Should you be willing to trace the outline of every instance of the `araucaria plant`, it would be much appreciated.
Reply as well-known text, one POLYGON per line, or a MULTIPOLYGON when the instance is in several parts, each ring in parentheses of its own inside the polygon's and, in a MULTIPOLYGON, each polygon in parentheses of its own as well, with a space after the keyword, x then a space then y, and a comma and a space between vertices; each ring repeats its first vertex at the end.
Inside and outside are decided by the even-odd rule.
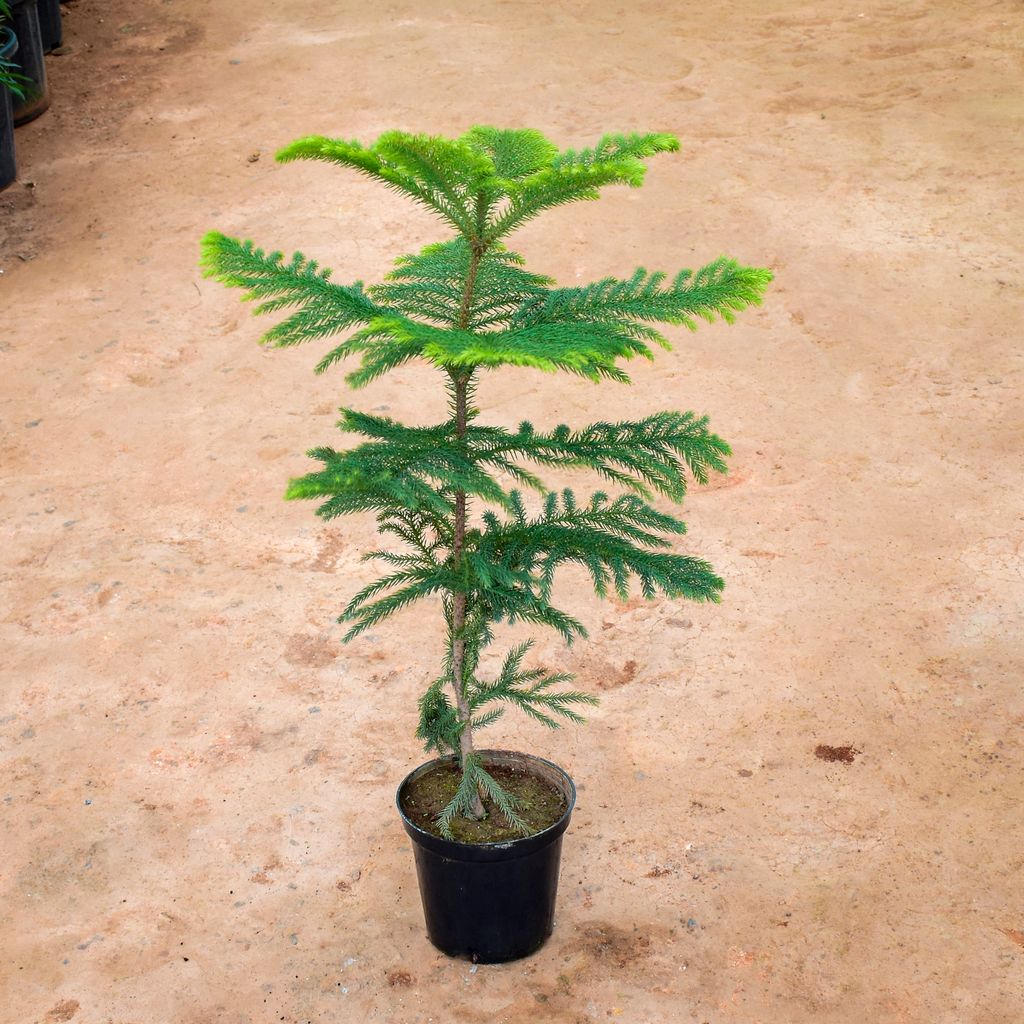
POLYGON ((322 137, 304 137, 277 153, 281 162, 310 158, 355 169, 433 211, 455 236, 400 258, 381 285, 337 285, 320 265, 297 252, 291 260, 213 231, 204 238, 202 264, 207 275, 244 290, 259 314, 294 310, 263 337, 272 346, 290 346, 359 328, 320 360, 318 374, 351 357, 359 363, 346 379, 356 389, 415 359, 436 368, 450 404, 450 417, 436 426, 415 426, 345 408, 339 427, 366 440, 343 451, 321 446, 308 452, 322 467, 289 483, 286 498, 324 500, 316 513, 325 519, 367 511, 401 546, 365 555, 387 565, 387 573, 354 595, 338 620, 350 624, 347 641, 422 598, 438 598, 448 640, 441 672, 421 697, 418 735, 432 751, 457 754, 462 783, 437 823, 445 836, 457 814, 479 819, 485 812, 482 796, 518 827, 516 800, 497 784, 474 749, 474 734, 513 705, 548 726, 581 719, 580 709, 596 699, 567 685, 571 676, 525 666, 529 642, 510 649, 496 678, 482 678, 480 660, 499 623, 526 622, 556 630, 568 644, 587 635, 583 623, 551 602, 556 568, 572 562, 586 569, 597 593, 625 598, 634 579, 643 595, 717 602, 724 583, 705 560, 677 552, 670 538, 684 533, 684 523, 651 504, 655 496, 681 503, 689 476, 701 483, 725 469, 729 448, 695 412, 656 411, 640 420, 540 429, 525 421, 515 431, 481 422, 473 397, 489 371, 511 365, 628 384, 622 363, 670 345, 654 323, 696 328, 698 320, 726 319, 760 300, 772 274, 725 258, 672 275, 644 270, 579 287, 559 288, 547 277, 528 271, 504 242, 519 226, 558 205, 597 198, 603 185, 641 185, 647 157, 678 149, 678 139, 666 134, 607 134, 591 149, 561 151, 539 132, 478 126, 456 139, 391 131, 370 145, 322 137), (536 466, 591 469, 624 493, 577 498, 571 491, 550 492, 535 472, 536 466))

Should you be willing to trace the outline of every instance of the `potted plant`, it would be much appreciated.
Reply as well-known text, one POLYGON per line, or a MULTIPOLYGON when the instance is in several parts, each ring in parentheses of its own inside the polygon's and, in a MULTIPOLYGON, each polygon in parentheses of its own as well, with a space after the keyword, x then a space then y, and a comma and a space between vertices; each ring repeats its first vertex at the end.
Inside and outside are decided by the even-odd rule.
POLYGON ((654 323, 693 327, 759 303, 772 274, 722 258, 672 277, 639 269, 629 276, 566 289, 528 270, 504 242, 515 229, 552 207, 596 197, 606 184, 641 185, 647 158, 679 147, 668 134, 605 135, 592 149, 560 151, 539 132, 477 126, 457 140, 389 131, 371 145, 320 137, 301 138, 276 154, 279 161, 313 159, 356 169, 432 211, 455 236, 397 260, 394 271, 378 286, 336 284, 319 264, 298 253, 289 259, 213 231, 202 240, 204 274, 245 291, 259 314, 293 310, 264 336, 265 343, 284 347, 358 329, 319 360, 319 373, 350 357, 358 361, 347 382, 357 389, 414 360, 436 367, 451 415, 436 426, 415 426, 345 407, 339 427, 365 440, 345 450, 319 446, 308 453, 321 467, 289 483, 286 498, 322 500, 317 513, 325 519, 366 511, 399 546, 368 553, 388 570, 352 597, 341 616, 348 641, 418 601, 433 599, 445 637, 444 664, 420 698, 418 736, 437 758, 413 771, 397 790, 398 809, 414 846, 429 936, 446 953, 492 962, 518 958, 538 949, 551 932, 561 839, 573 807, 574 785, 563 769, 531 755, 477 749, 477 733, 514 706, 548 727, 578 720, 593 696, 568 687, 569 675, 526 665, 530 642, 519 644, 492 665, 482 657, 502 624, 522 622, 553 629, 568 643, 587 635, 584 623, 551 601, 554 571, 570 562, 586 569, 598 595, 625 598, 634 579, 643 595, 718 602, 723 583, 705 560, 672 550, 685 524, 652 503, 658 498, 681 502, 690 476, 699 482, 724 469, 730 447, 695 413, 657 411, 640 420, 541 430, 524 421, 515 431, 483 423, 473 396, 491 371, 514 365, 626 384, 622 363, 670 345, 654 323), (550 492, 533 470, 539 466, 591 469, 624 493, 614 497, 550 492))
POLYGON ((63 35, 62 14, 60 0, 38 0, 37 8, 40 25, 43 53, 49 53, 61 46, 63 41, 63 35))
POLYGON ((48 109, 50 102, 50 95, 44 59, 43 37, 40 24, 37 0, 7 0, 11 23, 18 42, 16 64, 22 77, 23 87, 16 95, 13 110, 14 126, 20 126, 38 117, 48 109))
POLYGON ((15 60, 18 50, 18 40, 12 28, 5 24, 11 13, 7 0, 0 0, 0 190, 16 180, 17 172, 14 133, 13 99, 22 97, 27 80, 20 73, 15 60))

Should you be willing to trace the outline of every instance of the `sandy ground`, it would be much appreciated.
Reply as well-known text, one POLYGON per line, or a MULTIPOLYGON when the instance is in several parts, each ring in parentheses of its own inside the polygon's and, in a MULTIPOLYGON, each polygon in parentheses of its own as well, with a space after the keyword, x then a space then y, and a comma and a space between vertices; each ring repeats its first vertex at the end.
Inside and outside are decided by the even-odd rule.
MULTIPOLYGON (((69 54, 51 60, 54 108, 17 135, 22 181, 1 195, 3 561, 0 606, 2 1021, 134 1024, 271 1021, 708 1024, 1010 1024, 1024 1018, 1024 839, 1022 835, 1021 300, 1021 6, 1012 2, 718 3, 351 3, 80 0, 66 9, 69 54), (380 278, 392 257, 441 236, 429 218, 356 177, 318 165, 275 166, 274 148, 314 131, 369 140, 390 126, 457 134, 473 122, 538 126, 566 145, 588 144, 607 128, 677 131, 685 151, 655 161, 645 188, 548 215, 517 236, 533 267, 571 283, 648 266, 673 270, 727 253, 778 272, 762 310, 689 337, 625 389, 514 372, 486 381, 478 397, 490 421, 555 424, 679 407, 706 412, 736 451, 729 481, 691 495, 687 549, 707 555, 729 580, 722 607, 598 603, 568 578, 564 598, 592 627, 593 641, 569 651, 545 637, 539 653, 604 697, 589 726, 559 736, 511 721, 489 739, 559 759, 578 779, 582 798, 565 846, 557 930, 547 948, 527 962, 478 969, 437 956, 424 937, 410 850, 392 806, 395 783, 419 760, 414 703, 439 654, 435 615, 424 609, 344 649, 332 617, 372 570, 357 559, 373 540, 368 519, 328 527, 280 495, 313 443, 332 443, 342 378, 312 376, 320 351, 261 351, 248 309, 196 272, 197 238, 212 227, 323 259, 341 281, 380 278), (815 758, 819 743, 857 747, 852 765, 815 758)), ((442 413, 435 375, 412 367, 351 400, 425 423, 442 413)))

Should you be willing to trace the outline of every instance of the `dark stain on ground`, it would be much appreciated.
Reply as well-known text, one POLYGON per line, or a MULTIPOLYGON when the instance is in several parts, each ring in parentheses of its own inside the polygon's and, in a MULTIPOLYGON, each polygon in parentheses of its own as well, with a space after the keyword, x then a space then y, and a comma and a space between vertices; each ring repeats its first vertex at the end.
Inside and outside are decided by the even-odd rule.
POLYGON ((578 938, 573 944, 574 948, 595 960, 610 964, 620 969, 625 968, 647 954, 652 941, 648 936, 638 931, 627 931, 608 923, 592 923, 579 927, 578 938))
POLYGON ((646 873, 644 877, 651 878, 660 878, 673 873, 672 868, 670 868, 657 865, 646 873))
POLYGON ((829 762, 840 762, 846 764, 852 764, 857 756, 862 751, 849 745, 837 747, 819 743, 814 752, 816 758, 829 762))
POLYGON ((69 1021, 74 1017, 78 1010, 80 1005, 77 1000, 63 1000, 59 1002, 48 1012, 46 1020, 49 1022, 65 1022, 69 1021))
POLYGON ((306 634, 296 633, 291 636, 283 653, 284 660, 294 666, 310 668, 322 668, 334 661, 338 653, 336 644, 328 635, 311 636, 306 634))

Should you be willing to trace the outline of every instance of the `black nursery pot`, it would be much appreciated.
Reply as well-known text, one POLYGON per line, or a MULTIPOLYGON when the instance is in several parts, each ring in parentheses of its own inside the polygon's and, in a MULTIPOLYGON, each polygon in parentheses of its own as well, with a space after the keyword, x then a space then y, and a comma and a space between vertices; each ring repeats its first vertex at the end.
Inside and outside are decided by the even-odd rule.
POLYGON ((42 37, 36 0, 13 0, 10 4, 14 31, 18 40, 18 51, 16 62, 18 69, 29 81, 25 88, 23 97, 14 99, 14 125, 19 126, 39 116, 49 107, 50 99, 43 54, 42 37))
MULTIPOLYGON (((0 85, 0 191, 15 180, 17 172, 14 139, 14 129, 12 95, 6 87, 0 85)), ((7 62, 13 61, 18 49, 18 41, 12 30, 5 27, 0 27, 0 60, 7 62)))
POLYGON ((557 787, 565 796, 566 808, 560 820, 545 830, 525 838, 496 843, 474 844, 445 840, 418 827, 403 813, 401 800, 404 789, 413 780, 453 758, 436 759, 417 768, 400 785, 396 799, 405 830, 413 841, 418 880, 428 936, 437 948, 448 955, 485 963, 496 963, 519 959, 539 950, 553 930, 562 838, 574 808, 576 793, 571 777, 555 764, 537 757, 509 751, 479 751, 485 764, 521 767, 557 787))
POLYGON ((60 0, 37 0, 37 6, 40 25, 42 46, 44 53, 48 53, 61 45, 63 40, 61 7, 60 0))

